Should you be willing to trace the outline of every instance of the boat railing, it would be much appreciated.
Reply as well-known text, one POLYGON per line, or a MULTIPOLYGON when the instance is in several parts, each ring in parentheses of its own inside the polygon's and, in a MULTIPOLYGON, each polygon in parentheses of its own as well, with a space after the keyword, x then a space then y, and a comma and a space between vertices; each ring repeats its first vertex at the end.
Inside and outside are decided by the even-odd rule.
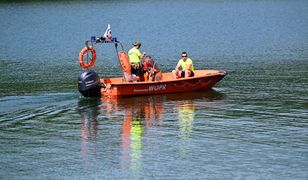
POLYGON ((91 36, 91 39, 86 41, 85 42, 86 47, 93 46, 95 44, 106 44, 113 43, 115 46, 117 52, 118 50, 118 45, 120 45, 122 51, 123 49, 124 51, 124 48, 121 42, 116 39, 118 38, 114 37, 112 39, 108 39, 104 37, 101 37, 91 36))

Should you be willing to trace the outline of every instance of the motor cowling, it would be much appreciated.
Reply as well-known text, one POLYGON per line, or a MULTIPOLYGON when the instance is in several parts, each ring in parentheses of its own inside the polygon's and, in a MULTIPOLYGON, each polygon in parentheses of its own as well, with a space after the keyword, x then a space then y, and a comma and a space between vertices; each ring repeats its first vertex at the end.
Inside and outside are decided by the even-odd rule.
POLYGON ((86 71, 81 73, 78 79, 78 89, 81 94, 86 97, 100 97, 101 93, 100 92, 100 79, 97 73, 93 70, 88 70, 86 71))

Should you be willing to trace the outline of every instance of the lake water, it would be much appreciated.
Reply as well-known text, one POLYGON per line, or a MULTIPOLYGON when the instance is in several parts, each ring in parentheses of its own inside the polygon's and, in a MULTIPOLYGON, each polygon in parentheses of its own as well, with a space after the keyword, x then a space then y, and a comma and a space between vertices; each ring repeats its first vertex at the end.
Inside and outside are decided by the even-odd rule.
MULTIPOLYGON (((0 3, 1 28, 0 35, 0 163, 0 179, 308 179, 308 1, 278 1, 274 0, 264 1, 241 0, 229 1, 196 0, 188 1, 65 1, 47 2, 43 1, 0 3), (99 36, 103 34, 107 24, 111 24, 112 34, 122 41, 126 50, 131 47, 131 43, 137 40, 142 42, 141 49, 154 57, 161 65, 162 71, 171 71, 180 57, 181 51, 186 51, 193 60, 196 69, 219 69, 227 71, 228 75, 211 91, 127 98, 116 100, 82 98, 77 89, 77 78, 81 70, 77 61, 77 57, 84 44, 92 35, 99 36)), ((98 59, 95 67, 101 77, 121 76, 113 45, 96 46, 98 59)))

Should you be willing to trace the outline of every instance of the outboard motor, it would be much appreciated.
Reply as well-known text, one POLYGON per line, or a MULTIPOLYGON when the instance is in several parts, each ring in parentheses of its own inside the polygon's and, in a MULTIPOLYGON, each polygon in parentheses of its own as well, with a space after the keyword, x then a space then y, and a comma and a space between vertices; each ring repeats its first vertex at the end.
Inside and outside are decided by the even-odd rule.
POLYGON ((78 79, 78 89, 81 94, 86 97, 100 97, 100 79, 97 73, 93 70, 88 70, 82 73, 81 73, 78 79))

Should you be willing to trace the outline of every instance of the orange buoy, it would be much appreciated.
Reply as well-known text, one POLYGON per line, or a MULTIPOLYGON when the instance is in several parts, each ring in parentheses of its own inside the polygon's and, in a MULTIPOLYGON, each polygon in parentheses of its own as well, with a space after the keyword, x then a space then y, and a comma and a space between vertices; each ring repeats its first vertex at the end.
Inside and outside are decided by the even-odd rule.
POLYGON ((122 67, 123 72, 128 73, 126 74, 131 75, 131 66, 129 60, 129 58, 125 51, 119 51, 118 54, 119 59, 121 67, 122 67))
POLYGON ((79 60, 80 66, 84 69, 88 69, 90 67, 94 66, 96 59, 96 53, 95 49, 91 46, 88 46, 84 47, 81 51, 79 55, 79 60), (83 59, 84 55, 89 51, 91 52, 91 61, 90 61, 87 63, 85 63, 83 59))

